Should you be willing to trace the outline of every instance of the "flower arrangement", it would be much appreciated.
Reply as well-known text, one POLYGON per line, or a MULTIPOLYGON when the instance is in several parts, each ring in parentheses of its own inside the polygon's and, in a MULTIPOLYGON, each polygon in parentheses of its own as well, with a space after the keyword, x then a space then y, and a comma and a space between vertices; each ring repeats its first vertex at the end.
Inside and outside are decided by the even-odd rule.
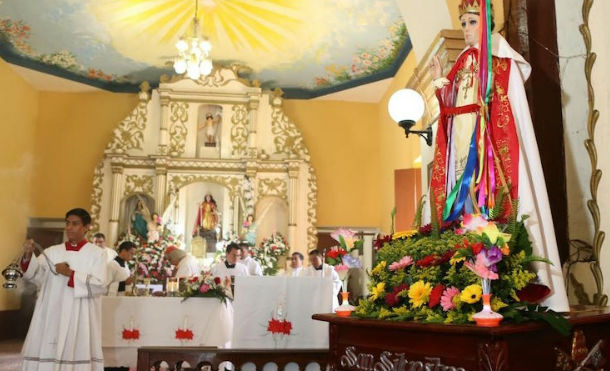
POLYGON ((356 258, 343 262, 350 252, 361 249, 363 245, 363 240, 357 237, 355 232, 345 228, 340 228, 331 233, 331 237, 336 241, 339 242, 339 246, 335 246, 328 250, 326 254, 326 262, 330 265, 337 266, 342 264, 346 264, 350 267, 355 264, 359 264, 354 261, 356 258))
POLYGON ((208 297, 217 298, 225 304, 227 299, 232 300, 231 289, 231 281, 227 276, 224 280, 219 277, 212 276, 210 272, 205 272, 200 276, 193 277, 187 280, 186 284, 186 288, 182 295, 185 298, 182 300, 186 300, 190 297, 208 297))
POLYGON ((289 248, 286 240, 284 236, 276 232, 269 237, 264 239, 261 243, 259 247, 254 249, 253 256, 261 265, 264 275, 276 275, 279 269, 279 261, 280 257, 284 257, 288 254, 289 248))
POLYGON ((491 308, 508 319, 521 320, 532 318, 545 320, 564 334, 569 328, 569 323, 556 313, 534 304, 543 299, 550 292, 547 287, 535 283, 537 275, 529 266, 534 261, 550 262, 532 254, 532 247, 522 219, 518 222, 515 215, 505 223, 490 221, 480 216, 465 215, 461 223, 448 223, 441 226, 425 226, 409 233, 396 235, 392 238, 382 237, 378 243, 377 263, 370 273, 370 295, 359 302, 354 315, 361 317, 394 320, 412 320, 437 323, 453 323, 460 324, 473 322, 473 316, 483 308, 482 296, 490 292, 484 292, 484 285, 492 293, 491 308))
POLYGON ((131 241, 136 245, 137 251, 136 257, 128 263, 130 271, 134 271, 137 262, 138 277, 150 278, 156 281, 164 281, 167 277, 172 275, 173 267, 169 261, 165 259, 164 252, 166 248, 173 245, 180 246, 180 237, 172 234, 169 229, 165 229, 159 239, 155 242, 149 243, 131 234, 122 234, 115 245, 115 248, 125 241, 131 241))

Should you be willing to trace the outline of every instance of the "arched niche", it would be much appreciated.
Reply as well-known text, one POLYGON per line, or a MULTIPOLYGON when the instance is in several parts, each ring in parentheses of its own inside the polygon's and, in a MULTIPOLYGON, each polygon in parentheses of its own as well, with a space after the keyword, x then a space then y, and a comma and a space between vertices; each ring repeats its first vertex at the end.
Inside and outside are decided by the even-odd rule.
POLYGON ((147 223, 154 212, 154 200, 150 195, 139 193, 135 194, 130 194, 123 198, 121 205, 121 210, 119 224, 120 225, 119 232, 120 234, 128 232, 133 229, 133 224, 137 213, 139 212, 144 218, 147 223), (138 211, 139 208, 139 203, 143 207, 138 211))

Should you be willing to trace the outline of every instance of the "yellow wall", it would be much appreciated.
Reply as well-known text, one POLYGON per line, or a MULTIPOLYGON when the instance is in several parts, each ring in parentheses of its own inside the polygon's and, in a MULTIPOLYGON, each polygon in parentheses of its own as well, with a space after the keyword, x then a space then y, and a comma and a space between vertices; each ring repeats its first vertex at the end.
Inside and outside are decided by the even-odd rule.
POLYGON ((381 192, 379 180, 375 175, 380 156, 377 104, 313 100, 284 100, 284 107, 286 114, 300 128, 311 156, 311 163, 317 176, 318 196, 318 226, 378 226, 378 199, 381 192))
POLYGON ((111 138, 115 126, 130 113, 137 101, 137 95, 102 92, 81 93, 40 92, 39 117, 36 138, 36 172, 34 176, 35 189, 32 194, 32 217, 63 217, 66 211, 74 207, 89 208, 93 174, 96 164, 101 160, 104 148, 111 138))
MULTIPOLYGON (((27 219, 31 214, 31 206, 29 200, 29 194, 32 181, 34 154, 34 144, 38 96, 37 92, 10 68, 7 63, 0 59, 0 79, 3 87, 0 91, 0 120, 2 131, 0 138, 0 146, 1 150, 0 165, 0 270, 4 269, 19 253, 24 239, 27 226, 27 219)), ((0 310, 15 309, 19 307, 19 292, 0 289, 0 310)))

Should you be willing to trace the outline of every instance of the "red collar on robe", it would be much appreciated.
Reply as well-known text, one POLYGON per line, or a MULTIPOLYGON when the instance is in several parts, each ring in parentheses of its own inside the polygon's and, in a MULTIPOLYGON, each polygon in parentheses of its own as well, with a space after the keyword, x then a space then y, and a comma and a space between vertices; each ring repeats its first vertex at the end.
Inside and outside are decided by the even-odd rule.
POLYGON ((88 241, 85 239, 84 239, 75 245, 73 245, 68 241, 65 242, 66 251, 80 251, 80 250, 88 241))

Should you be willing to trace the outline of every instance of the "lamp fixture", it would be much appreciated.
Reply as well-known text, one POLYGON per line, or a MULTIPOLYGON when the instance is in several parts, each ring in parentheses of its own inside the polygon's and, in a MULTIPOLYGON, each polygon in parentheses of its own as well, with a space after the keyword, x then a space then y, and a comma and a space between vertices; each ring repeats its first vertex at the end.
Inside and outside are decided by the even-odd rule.
POLYGON ((200 36, 200 30, 199 21, 197 17, 198 9, 198 0, 195 0, 195 14, 193 18, 192 25, 193 29, 192 36, 188 37, 184 35, 178 40, 175 46, 178 51, 178 56, 174 61, 173 67, 177 74, 186 74, 190 79, 197 80, 202 76, 206 76, 211 73, 213 66, 210 54, 212 46, 208 38, 204 36, 200 36))
POLYGON ((390 98, 388 104, 388 110, 391 117, 401 127, 405 130, 406 137, 408 138, 409 134, 416 134, 424 138, 428 146, 432 146, 432 130, 429 125, 425 130, 410 130, 423 115, 425 108, 424 100, 419 93, 411 89, 402 89, 395 92, 390 98))

